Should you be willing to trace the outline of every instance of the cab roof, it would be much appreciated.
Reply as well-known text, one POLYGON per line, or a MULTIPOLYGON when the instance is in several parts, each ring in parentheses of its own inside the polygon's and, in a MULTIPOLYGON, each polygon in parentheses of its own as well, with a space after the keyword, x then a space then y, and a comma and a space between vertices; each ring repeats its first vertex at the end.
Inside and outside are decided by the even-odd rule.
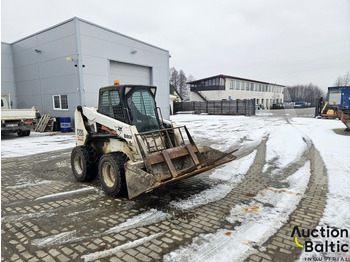
POLYGON ((126 87, 130 87, 133 88, 137 87, 145 89, 157 88, 156 86, 144 85, 111 85, 109 86, 102 87, 98 90, 101 92, 101 91, 112 90, 122 90, 126 87))

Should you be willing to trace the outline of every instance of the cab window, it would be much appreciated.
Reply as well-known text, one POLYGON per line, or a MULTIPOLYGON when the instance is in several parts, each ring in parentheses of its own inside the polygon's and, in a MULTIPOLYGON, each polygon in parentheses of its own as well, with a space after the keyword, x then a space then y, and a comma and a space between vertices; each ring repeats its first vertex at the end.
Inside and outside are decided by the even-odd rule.
POLYGON ((100 97, 99 109, 99 113, 103 114, 120 121, 125 122, 124 114, 123 109, 122 102, 121 104, 119 93, 117 90, 106 90, 108 91, 104 91, 100 97))
POLYGON ((130 114, 131 124, 136 126, 137 130, 140 132, 145 132, 152 131, 160 129, 159 120, 158 120, 154 101, 153 97, 149 91, 145 90, 137 90, 132 93, 127 100, 128 105, 130 114))

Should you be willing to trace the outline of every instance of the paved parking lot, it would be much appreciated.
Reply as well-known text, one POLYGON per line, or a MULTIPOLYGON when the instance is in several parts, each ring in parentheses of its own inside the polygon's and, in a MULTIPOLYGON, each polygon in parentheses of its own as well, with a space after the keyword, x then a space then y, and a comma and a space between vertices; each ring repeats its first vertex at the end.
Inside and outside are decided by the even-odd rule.
MULTIPOLYGON (((277 178, 261 174, 265 163, 266 140, 258 146, 254 162, 241 182, 237 183, 225 197, 190 209, 176 207, 172 203, 195 195, 209 188, 207 173, 158 189, 132 200, 124 198, 114 198, 104 195, 97 180, 90 183, 79 183, 74 180, 70 166, 70 150, 64 150, 24 157, 7 159, 2 160, 2 261, 154 261, 171 260, 167 254, 178 248, 192 243, 194 239, 202 234, 214 233, 221 229, 229 231, 240 225, 238 223, 231 224, 225 218, 232 208, 238 204, 249 203, 258 193, 271 187, 280 188, 284 186, 281 181, 294 173, 309 160, 311 164, 311 177, 305 194, 294 211, 290 215, 288 220, 261 246, 254 247, 254 252, 244 261, 293 261, 300 256, 301 248, 297 247, 290 235, 294 225, 313 229, 318 223, 325 205, 327 189, 327 178, 321 157, 312 145, 296 164, 286 170, 277 178)), ((218 245, 226 239, 228 233, 218 240, 218 245)))

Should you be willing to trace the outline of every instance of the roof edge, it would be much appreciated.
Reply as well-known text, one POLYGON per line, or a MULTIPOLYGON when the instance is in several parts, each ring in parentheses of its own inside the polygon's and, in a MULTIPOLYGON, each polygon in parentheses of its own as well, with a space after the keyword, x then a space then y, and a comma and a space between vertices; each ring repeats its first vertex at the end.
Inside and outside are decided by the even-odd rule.
POLYGON ((13 42, 10 44, 12 45, 29 38, 39 34, 53 29, 54 28, 58 27, 62 25, 75 20, 76 19, 78 19, 78 17, 74 17, 69 19, 54 25, 47 28, 41 30, 35 33, 29 35, 13 42))
POLYGON ((199 79, 194 81, 188 82, 186 83, 189 84, 195 83, 197 82, 206 80, 219 77, 227 78, 231 78, 241 80, 256 82, 260 83, 273 85, 277 86, 286 87, 285 85, 275 84, 277 83, 271 83, 263 81, 261 81, 245 78, 238 77, 232 76, 221 74, 217 75, 215 75, 210 77, 199 79))
POLYGON ((350 86, 334 86, 332 87, 328 87, 328 89, 350 89, 350 86))
POLYGON ((119 35, 124 37, 138 42, 152 47, 169 53, 169 50, 164 49, 154 45, 148 43, 137 39, 118 32, 113 30, 99 25, 91 22, 89 21, 75 16, 69 19, 44 29, 15 41, 11 43, 6 43, 12 45, 29 38, 39 34, 53 29, 62 25, 70 22, 75 20, 89 24, 102 29, 119 35))

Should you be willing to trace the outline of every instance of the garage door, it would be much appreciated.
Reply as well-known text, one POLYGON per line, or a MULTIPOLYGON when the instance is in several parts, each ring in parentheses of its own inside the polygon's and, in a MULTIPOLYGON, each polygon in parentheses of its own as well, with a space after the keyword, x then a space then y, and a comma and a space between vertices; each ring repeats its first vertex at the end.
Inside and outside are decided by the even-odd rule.
POLYGON ((120 84, 132 84, 147 85, 151 85, 151 69, 152 68, 143 66, 125 63, 118 62, 114 61, 110 61, 110 80, 112 85, 113 81, 117 79, 120 81, 120 84))

